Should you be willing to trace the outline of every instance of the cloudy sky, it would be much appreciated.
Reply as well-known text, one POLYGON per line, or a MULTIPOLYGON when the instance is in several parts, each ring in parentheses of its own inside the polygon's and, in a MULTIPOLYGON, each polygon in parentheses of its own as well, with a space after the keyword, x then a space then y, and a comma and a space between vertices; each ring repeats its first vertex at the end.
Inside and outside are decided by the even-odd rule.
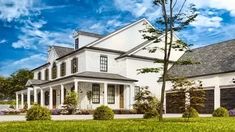
MULTIPOLYGON (((73 43, 72 34, 75 29, 78 29, 92 32, 96 32, 104 35, 141 18, 145 17, 154 25, 154 20, 159 14, 160 10, 152 5, 151 0, 0 0, 0 75, 7 76, 11 73, 20 68, 27 68, 32 69, 46 62, 47 50, 48 45, 54 45, 67 46, 71 47, 73 43)), ((235 0, 191 0, 191 2, 195 4, 198 9, 199 16, 198 16, 196 21, 190 25, 190 28, 181 32, 177 33, 180 38, 189 43, 193 43, 196 48, 202 46, 218 42, 235 38, 235 0)))

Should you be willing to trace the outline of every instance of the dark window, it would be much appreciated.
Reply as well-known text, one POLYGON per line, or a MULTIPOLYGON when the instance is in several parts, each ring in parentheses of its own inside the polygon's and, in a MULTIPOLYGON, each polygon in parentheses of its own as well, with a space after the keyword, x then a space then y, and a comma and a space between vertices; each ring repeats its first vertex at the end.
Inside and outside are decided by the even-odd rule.
POLYGON ((95 104, 99 104, 100 102, 100 85, 98 84, 92 84, 92 103, 95 104))
POLYGON ((76 38, 75 41, 75 49, 78 49, 79 47, 79 38, 76 38))
POLYGON ((45 80, 49 80, 49 69, 46 69, 45 72, 45 80))
POLYGON ((78 58, 73 58, 71 61, 71 73, 76 73, 78 70, 78 58))
POLYGON ((108 85, 107 94, 107 100, 108 104, 115 104, 115 85, 108 85))
POLYGON ((100 58, 100 71, 105 72, 109 71, 108 70, 108 57, 103 55, 101 55, 100 58))
POLYGON ((53 63, 52 70, 52 79, 58 78, 57 77, 57 68, 56 63, 53 63))
POLYGON ((45 100, 44 101, 45 105, 49 105, 49 91, 45 91, 44 96, 45 96, 45 100))
POLYGON ((134 92, 135 98, 140 91, 140 87, 139 86, 135 86, 134 92))
POLYGON ((41 72, 38 72, 38 80, 41 80, 41 72))
POLYGON ((61 65, 60 69, 61 71, 61 76, 65 76, 66 74, 66 63, 64 61, 61 65))

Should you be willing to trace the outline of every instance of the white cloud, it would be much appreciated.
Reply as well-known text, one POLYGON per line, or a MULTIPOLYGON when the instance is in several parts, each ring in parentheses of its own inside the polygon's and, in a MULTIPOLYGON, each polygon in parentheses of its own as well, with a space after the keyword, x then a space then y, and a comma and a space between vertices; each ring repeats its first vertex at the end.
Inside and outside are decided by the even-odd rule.
POLYGON ((46 59, 46 55, 44 54, 36 54, 38 55, 34 55, 18 60, 14 61, 10 60, 5 62, 1 64, 0 71, 0 75, 7 76, 11 75, 10 74, 14 72, 18 69, 25 68, 32 69, 42 64, 43 63, 45 63, 46 59))
POLYGON ((7 40, 6 39, 2 39, 1 41, 0 39, 0 44, 3 44, 7 42, 7 40))
POLYGON ((222 18, 217 16, 211 17, 204 16, 202 15, 198 15, 195 21, 191 23, 192 26, 197 27, 212 27, 217 28, 221 26, 221 23, 223 19, 222 18))
POLYGON ((25 16, 29 15, 29 11, 32 7, 33 3, 33 0, 0 0, 0 19, 5 20, 9 22, 15 19, 20 17, 21 16, 25 16))

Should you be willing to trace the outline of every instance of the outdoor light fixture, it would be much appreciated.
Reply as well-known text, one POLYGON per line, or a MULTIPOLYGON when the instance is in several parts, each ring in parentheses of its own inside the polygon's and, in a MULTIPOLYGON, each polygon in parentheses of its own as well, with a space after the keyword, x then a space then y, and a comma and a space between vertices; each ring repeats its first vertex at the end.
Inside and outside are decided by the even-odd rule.
POLYGON ((235 78, 234 79, 233 77, 232 82, 235 83, 235 78))

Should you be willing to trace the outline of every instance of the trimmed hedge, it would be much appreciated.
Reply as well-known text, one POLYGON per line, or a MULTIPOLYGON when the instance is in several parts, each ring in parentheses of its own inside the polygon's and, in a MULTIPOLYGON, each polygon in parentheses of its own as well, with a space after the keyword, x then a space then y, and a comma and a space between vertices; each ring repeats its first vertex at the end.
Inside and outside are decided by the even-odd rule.
POLYGON ((94 120, 110 120, 114 119, 114 112, 111 110, 113 109, 111 109, 107 106, 102 105, 102 106, 96 108, 96 109, 93 115, 94 120))
POLYGON ((152 111, 145 112, 143 118, 146 119, 155 118, 159 117, 159 114, 157 110, 150 110, 152 111))
POLYGON ((27 121, 36 120, 51 120, 51 111, 48 109, 44 107, 42 107, 39 105, 35 105, 33 106, 27 111, 26 115, 26 119, 27 121))
POLYGON ((229 115, 229 113, 227 109, 223 107, 220 107, 215 110, 214 111, 212 115, 214 117, 228 117, 229 115))
POLYGON ((196 109, 195 109, 191 107, 183 113, 182 117, 185 118, 195 118, 199 117, 199 114, 196 109))

